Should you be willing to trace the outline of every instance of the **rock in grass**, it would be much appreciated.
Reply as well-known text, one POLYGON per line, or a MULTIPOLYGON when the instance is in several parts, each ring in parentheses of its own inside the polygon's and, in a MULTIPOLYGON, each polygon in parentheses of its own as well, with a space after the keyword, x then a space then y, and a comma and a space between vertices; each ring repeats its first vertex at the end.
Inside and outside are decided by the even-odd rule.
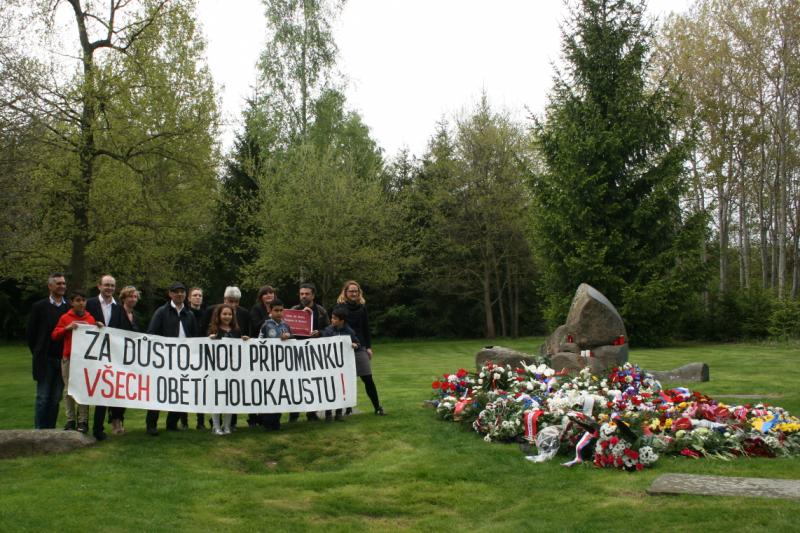
POLYGON ((513 367, 521 366, 520 362, 529 365, 536 363, 536 358, 532 355, 501 346, 487 346, 479 351, 475 358, 475 363, 478 370, 488 362, 491 362, 497 365, 505 365, 509 364, 513 367))
POLYGON ((41 454, 64 453, 92 445, 98 442, 92 437, 76 431, 65 431, 58 429, 48 429, 46 430, 0 430, 0 458, 12 458, 22 456, 41 454))
POLYGON ((566 322, 566 332, 581 349, 590 349, 603 345, 611 345, 620 337, 626 337, 626 332, 622 318, 612 303, 600 292, 586 283, 582 283, 578 288, 572 301, 566 322))
POLYGON ((710 380, 709 367, 706 363, 696 362, 682 366, 676 369, 663 371, 656 371, 648 370, 647 372, 653 375, 658 381, 663 382, 688 383, 689 382, 706 382, 710 380))

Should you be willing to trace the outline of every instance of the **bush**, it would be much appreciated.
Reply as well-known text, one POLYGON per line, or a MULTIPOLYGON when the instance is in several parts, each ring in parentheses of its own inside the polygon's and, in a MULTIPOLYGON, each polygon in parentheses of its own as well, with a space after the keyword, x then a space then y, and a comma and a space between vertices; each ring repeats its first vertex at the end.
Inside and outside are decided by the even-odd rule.
POLYGON ((796 300, 782 300, 777 302, 769 320, 769 332, 772 337, 779 340, 797 339, 800 338, 800 302, 796 300))

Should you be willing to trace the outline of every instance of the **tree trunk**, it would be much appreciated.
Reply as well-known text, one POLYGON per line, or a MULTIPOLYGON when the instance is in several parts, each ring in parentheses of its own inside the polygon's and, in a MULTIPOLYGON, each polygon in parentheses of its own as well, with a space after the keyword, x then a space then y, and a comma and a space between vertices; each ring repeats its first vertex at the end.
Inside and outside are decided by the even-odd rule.
POLYGON ((483 286, 483 302, 485 317, 486 337, 492 339, 496 337, 493 313, 492 308, 490 274, 488 265, 484 265, 483 286))
POLYGON ((739 227, 740 267, 740 287, 746 289, 750 289, 750 242, 749 227, 747 221, 747 205, 746 184, 744 178, 745 174, 744 161, 740 159, 739 166, 740 170, 739 191, 739 227))

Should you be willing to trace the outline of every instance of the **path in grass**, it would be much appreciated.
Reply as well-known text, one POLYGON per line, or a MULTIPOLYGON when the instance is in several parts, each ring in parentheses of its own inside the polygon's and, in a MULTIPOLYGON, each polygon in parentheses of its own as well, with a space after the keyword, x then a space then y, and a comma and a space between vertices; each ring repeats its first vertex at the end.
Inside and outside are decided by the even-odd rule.
MULTIPOLYGON (((127 418, 128 436, 114 437, 91 449, 67 455, 0 460, 0 531, 56 529, 69 531, 100 527, 108 529, 253 530, 304 531, 310 529, 354 531, 470 529, 477 530, 625 530, 791 530, 797 528, 797 503, 792 501, 690 496, 649 497, 644 490, 661 473, 673 472, 800 479, 800 459, 746 459, 721 461, 662 458, 653 469, 637 474, 588 467, 565 469, 556 461, 538 466, 524 461, 516 445, 488 444, 475 434, 455 424, 440 422, 420 403, 430 396, 430 384, 436 375, 472 365, 475 353, 486 341, 378 343, 373 367, 378 388, 389 416, 382 418, 370 414, 369 403, 359 383, 359 405, 369 413, 351 417, 344 423, 297 423, 276 434, 244 429, 225 439, 203 432, 162 433, 157 439, 145 435, 143 413, 134 411, 127 418)), ((701 360, 710 364, 712 381, 695 387, 712 396, 727 394, 782 394, 768 401, 800 413, 798 352, 796 345, 691 345, 659 350, 633 350, 631 360, 651 369, 666 369, 701 360)), ((30 356, 23 346, 0 347, 0 429, 32 427, 34 385, 30 373, 30 356)), ((501 343, 533 353, 542 339, 525 339, 501 343)))

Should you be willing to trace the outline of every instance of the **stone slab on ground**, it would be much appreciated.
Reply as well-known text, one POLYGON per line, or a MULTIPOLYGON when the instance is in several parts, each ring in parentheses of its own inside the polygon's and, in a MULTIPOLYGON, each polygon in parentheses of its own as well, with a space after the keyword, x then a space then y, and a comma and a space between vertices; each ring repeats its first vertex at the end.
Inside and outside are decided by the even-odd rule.
POLYGON ((773 399, 782 398, 784 394, 715 394, 714 397, 719 398, 748 399, 760 399, 764 398, 769 399, 773 399))
POLYGON ((93 445, 97 442, 95 438, 76 431, 66 431, 59 429, 29 430, 0 430, 0 458, 10 458, 40 454, 65 453, 93 445))
POLYGON ((686 494, 722 496, 755 497, 789 499, 800 499, 800 480, 775 479, 679 474, 666 474, 657 478, 646 492, 651 495, 671 495, 686 494))
POLYGON ((676 369, 663 371, 646 370, 651 374, 660 382, 675 382, 679 383, 696 382, 707 382, 710 378, 709 368, 707 364, 698 362, 685 365, 676 369))
POLYGON ((486 346, 477 353, 475 357, 475 363, 478 370, 488 362, 503 366, 510 365, 513 367, 521 366, 521 362, 527 365, 535 364, 536 359, 533 355, 501 346, 486 346))

